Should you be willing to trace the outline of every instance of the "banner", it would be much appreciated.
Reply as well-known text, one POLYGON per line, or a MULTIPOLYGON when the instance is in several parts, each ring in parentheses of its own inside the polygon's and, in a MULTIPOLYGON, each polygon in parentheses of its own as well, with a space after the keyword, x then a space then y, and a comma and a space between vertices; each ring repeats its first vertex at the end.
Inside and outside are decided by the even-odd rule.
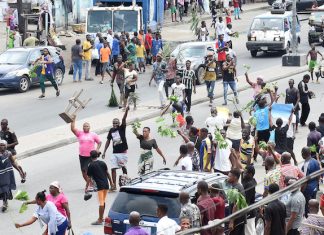
POLYGON ((291 113, 292 108, 294 107, 293 104, 282 104, 274 103, 272 106, 271 114, 272 114, 273 121, 275 124, 275 120, 280 117, 283 121, 284 123, 287 122, 291 113))

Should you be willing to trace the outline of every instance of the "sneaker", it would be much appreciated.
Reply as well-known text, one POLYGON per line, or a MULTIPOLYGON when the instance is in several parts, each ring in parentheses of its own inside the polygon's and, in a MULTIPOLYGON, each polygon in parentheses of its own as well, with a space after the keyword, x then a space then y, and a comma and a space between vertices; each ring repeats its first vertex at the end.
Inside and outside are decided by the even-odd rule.
POLYGON ((224 103, 221 105, 226 106, 227 106, 227 103, 224 103))
POLYGON ((3 212, 7 211, 8 207, 8 202, 4 202, 3 204, 2 211, 3 212))
POLYGON ((44 96, 43 94, 38 97, 40 99, 45 98, 45 94, 44 96))
POLYGON ((60 90, 57 90, 56 93, 57 98, 60 94, 60 90))
POLYGON ((98 220, 90 224, 93 225, 103 225, 103 221, 99 222, 101 221, 98 220))
POLYGON ((95 79, 91 78, 89 79, 84 79, 87 81, 93 81, 95 79))

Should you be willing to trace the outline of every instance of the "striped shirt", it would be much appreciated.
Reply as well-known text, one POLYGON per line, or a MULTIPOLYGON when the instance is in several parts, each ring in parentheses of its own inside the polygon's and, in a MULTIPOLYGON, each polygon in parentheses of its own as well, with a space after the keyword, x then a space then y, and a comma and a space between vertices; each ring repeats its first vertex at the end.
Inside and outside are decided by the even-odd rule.
POLYGON ((185 85, 185 89, 192 89, 193 85, 194 80, 195 82, 196 76, 194 70, 190 70, 184 69, 182 73, 182 83, 185 85))
POLYGON ((250 139, 247 141, 243 141, 245 140, 241 139, 240 146, 240 155, 241 163, 244 169, 247 164, 249 156, 251 159, 251 164, 253 164, 253 160, 254 160, 252 155, 254 147, 255 147, 254 138, 253 140, 251 136, 250 139))

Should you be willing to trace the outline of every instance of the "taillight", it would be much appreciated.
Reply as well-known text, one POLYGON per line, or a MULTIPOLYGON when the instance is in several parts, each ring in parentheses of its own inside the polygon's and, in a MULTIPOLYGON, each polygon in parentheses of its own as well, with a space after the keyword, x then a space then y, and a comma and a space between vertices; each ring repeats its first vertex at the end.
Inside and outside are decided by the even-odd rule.
POLYGON ((111 219, 112 218, 106 217, 104 221, 104 234, 113 234, 112 226, 112 222, 111 219))

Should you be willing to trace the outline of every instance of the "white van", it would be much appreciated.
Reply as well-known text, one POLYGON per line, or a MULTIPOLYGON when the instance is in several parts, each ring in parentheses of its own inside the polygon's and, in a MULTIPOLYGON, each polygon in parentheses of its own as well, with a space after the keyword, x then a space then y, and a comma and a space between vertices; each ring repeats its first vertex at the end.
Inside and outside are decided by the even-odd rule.
MULTIPOLYGON (((282 51, 288 53, 290 49, 292 40, 292 34, 291 30, 292 26, 292 11, 274 10, 272 12, 268 12, 261 15, 255 17, 248 32, 246 46, 250 52, 252 57, 256 57, 258 51, 282 51)), ((297 15, 297 25, 296 30, 298 43, 300 43, 300 23, 297 15)))

